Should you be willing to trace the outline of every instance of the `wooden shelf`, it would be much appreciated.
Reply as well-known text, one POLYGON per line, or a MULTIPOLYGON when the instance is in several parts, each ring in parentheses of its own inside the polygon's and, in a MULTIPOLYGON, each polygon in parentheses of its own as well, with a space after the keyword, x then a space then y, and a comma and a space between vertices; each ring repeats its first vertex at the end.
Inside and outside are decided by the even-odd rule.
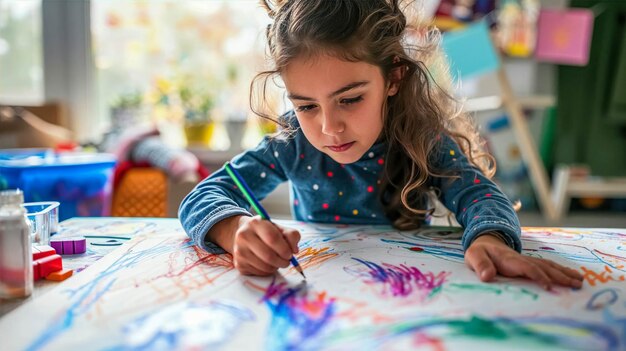
MULTIPOLYGON (((471 112, 476 112, 494 110, 504 108, 502 97, 495 95, 493 96, 489 96, 466 99, 464 106, 466 111, 471 112)), ((516 97, 519 104, 522 109, 542 109, 554 106, 556 102, 554 97, 549 95, 535 95, 537 96, 516 97)))
POLYGON ((193 154, 199 159, 202 164, 215 166, 216 165, 220 166, 227 161, 231 160, 235 156, 242 152, 244 150, 212 150, 207 148, 199 147, 188 147, 187 150, 193 154))

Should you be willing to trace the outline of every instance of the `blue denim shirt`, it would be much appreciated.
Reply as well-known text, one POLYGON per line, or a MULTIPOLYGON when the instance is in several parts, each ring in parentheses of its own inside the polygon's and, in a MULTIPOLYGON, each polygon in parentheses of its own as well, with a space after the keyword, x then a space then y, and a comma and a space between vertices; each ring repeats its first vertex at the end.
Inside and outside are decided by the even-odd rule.
MULTIPOLYGON (((298 128, 296 133, 288 139, 266 138, 255 148, 244 152, 233 159, 231 164, 242 176, 258 199, 262 200, 282 182, 290 181, 292 213, 298 221, 353 224, 389 225, 390 221, 385 216, 377 191, 385 162, 386 144, 376 143, 358 161, 351 164, 341 164, 313 147, 298 128)), ((439 189, 439 200, 455 215, 458 222, 465 228, 462 240, 463 249, 467 249, 476 237, 487 232, 498 232, 511 248, 521 252, 520 225, 511 203, 493 182, 485 177, 466 157, 452 138, 443 136, 433 158, 435 169, 449 170, 460 177, 454 179, 434 177, 429 178, 429 185, 439 189)), ((179 209, 179 217, 185 231, 198 246, 212 253, 224 252, 221 248, 207 239, 206 235, 212 226, 223 219, 236 215, 251 215, 247 201, 222 167, 199 184, 184 198, 179 209)), ((295 116, 292 112, 285 117, 294 127, 298 126, 295 116)))

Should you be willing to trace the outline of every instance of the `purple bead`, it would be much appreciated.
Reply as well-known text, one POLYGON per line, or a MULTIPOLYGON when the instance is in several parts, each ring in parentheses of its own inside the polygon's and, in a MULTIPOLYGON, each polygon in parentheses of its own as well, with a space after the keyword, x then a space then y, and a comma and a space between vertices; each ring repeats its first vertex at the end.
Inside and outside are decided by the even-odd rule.
POLYGON ((81 254, 86 252, 86 237, 78 236, 80 237, 69 237, 51 238, 50 244, 57 252, 57 254, 66 255, 81 254))
POLYGON ((81 254, 86 252, 86 240, 84 237, 81 239, 75 240, 74 243, 74 253, 77 254, 81 254))
POLYGON ((53 239, 53 240, 50 241, 50 246, 55 249, 56 253, 59 254, 63 254, 63 242, 61 241, 57 241, 53 239))
POLYGON ((63 248, 62 253, 66 255, 69 254, 74 254, 74 249, 73 240, 71 241, 64 241, 62 242, 62 246, 63 248))

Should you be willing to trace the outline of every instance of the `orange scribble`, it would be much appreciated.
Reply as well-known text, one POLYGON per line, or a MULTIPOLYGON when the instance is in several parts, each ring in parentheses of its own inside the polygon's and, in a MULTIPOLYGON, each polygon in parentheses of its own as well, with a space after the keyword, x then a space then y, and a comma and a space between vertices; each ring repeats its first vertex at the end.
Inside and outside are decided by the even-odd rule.
POLYGON ((351 299, 348 297, 342 296, 335 299, 341 302, 346 307, 337 312, 337 318, 348 320, 354 322, 359 320, 368 319, 372 321, 372 323, 379 324, 388 323, 392 322, 394 318, 385 314, 378 310, 370 306, 370 304, 359 300, 351 299))
MULTIPOLYGON (((297 254, 297 258, 302 268, 305 269, 313 267, 318 266, 324 262, 339 255, 337 253, 327 252, 331 249, 329 247, 317 248, 308 247, 303 249, 297 254)), ((293 267, 289 270, 295 273, 295 268, 294 270, 293 267)))
POLYGON ((330 248, 328 247, 319 248, 319 249, 311 247, 309 247, 302 249, 297 255, 298 260, 299 259, 303 259, 310 256, 315 256, 321 253, 327 252, 330 248))
POLYGON ((610 281, 625 281, 626 277, 622 274, 617 276, 618 273, 614 273, 612 269, 606 265, 604 271, 596 272, 592 270, 585 267, 581 267, 584 273, 584 278, 591 286, 595 286, 597 282, 604 284, 610 281))
POLYGON ((317 292, 312 300, 304 299, 301 302, 300 308, 304 311, 309 315, 318 318, 323 316, 326 311, 328 307, 329 302, 332 302, 336 299, 328 297, 325 291, 317 292))

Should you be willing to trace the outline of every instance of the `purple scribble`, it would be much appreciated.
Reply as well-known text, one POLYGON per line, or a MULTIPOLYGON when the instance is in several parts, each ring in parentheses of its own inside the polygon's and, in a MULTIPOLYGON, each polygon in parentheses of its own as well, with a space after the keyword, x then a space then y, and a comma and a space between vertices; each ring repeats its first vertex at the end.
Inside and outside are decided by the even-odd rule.
POLYGON ((383 284, 385 288, 385 292, 390 292, 392 296, 400 296, 405 297, 417 292, 424 298, 430 297, 438 292, 441 288, 447 277, 450 273, 442 271, 437 274, 430 272, 423 272, 415 267, 409 267, 403 264, 399 265, 394 265, 382 262, 382 266, 375 263, 356 258, 352 258, 366 266, 368 270, 364 272, 357 272, 360 276, 368 278, 367 283, 372 283, 383 284))
POLYGON ((274 350, 284 350, 315 349, 320 348, 315 344, 321 339, 317 338, 332 318, 335 311, 334 298, 329 298, 325 292, 309 292, 305 282, 299 285, 290 287, 286 282, 277 283, 274 279, 267 288, 262 300, 269 308, 271 312, 271 320, 267 340, 267 349, 274 350))

